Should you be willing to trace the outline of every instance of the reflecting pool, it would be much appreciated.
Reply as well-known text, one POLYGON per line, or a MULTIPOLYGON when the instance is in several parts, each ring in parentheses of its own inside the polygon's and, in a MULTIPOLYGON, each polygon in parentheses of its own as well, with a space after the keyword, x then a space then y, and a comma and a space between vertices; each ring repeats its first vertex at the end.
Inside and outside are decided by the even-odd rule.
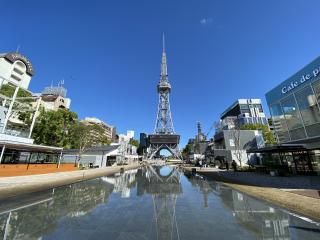
POLYGON ((131 239, 155 239, 159 240, 178 239, 300 239, 320 239, 320 224, 246 195, 217 182, 206 180, 199 176, 186 174, 176 168, 151 166, 129 171, 109 177, 103 177, 41 192, 8 199, 0 202, 0 238, 7 239, 110 239, 114 240, 131 239))

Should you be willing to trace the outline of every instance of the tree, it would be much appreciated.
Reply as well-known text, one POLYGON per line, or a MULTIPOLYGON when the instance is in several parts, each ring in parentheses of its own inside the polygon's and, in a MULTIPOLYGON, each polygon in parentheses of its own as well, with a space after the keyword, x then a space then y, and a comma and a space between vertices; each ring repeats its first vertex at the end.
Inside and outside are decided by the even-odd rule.
POLYGON ((139 141, 135 139, 130 139, 129 144, 138 148, 139 146, 139 141))
POLYGON ((187 158, 190 154, 192 146, 190 145, 192 144, 187 144, 183 150, 182 151, 182 156, 183 158, 187 158))
MULTIPOLYGON (((30 125, 32 120, 31 118, 32 106, 32 101, 33 101, 31 93, 21 88, 19 88, 15 102, 10 116, 8 117, 11 118, 13 114, 17 114, 17 118, 27 125, 30 125)), ((3 84, 0 89, 0 94, 8 98, 10 102, 8 103, 10 103, 16 89, 16 86, 14 86, 10 84, 3 84)))
POLYGON ((228 126, 232 126, 232 129, 230 130, 229 131, 230 140, 232 140, 232 142, 230 142, 230 147, 231 145, 234 149, 233 151, 234 155, 240 164, 240 168, 242 168, 242 156, 243 150, 241 146, 241 133, 240 124, 237 118, 227 118, 228 126))
MULTIPOLYGON (((17 87, 9 84, 3 84, 0 89, 0 94, 1 94, 9 98, 12 98, 16 88, 17 87)), ((24 97, 32 97, 32 94, 29 92, 21 88, 19 88, 17 95, 17 97, 21 98, 24 97)))
POLYGON ((78 121, 74 125, 72 129, 72 136, 73 144, 78 150, 78 166, 84 152, 85 152, 91 147, 99 145, 108 145, 112 142, 103 134, 104 130, 101 126, 96 124, 88 125, 78 121))
POLYGON ((32 137, 37 144, 41 144, 65 148, 69 149, 75 147, 75 141, 73 138, 73 129, 78 120, 77 114, 66 109, 59 109, 56 111, 46 111, 42 108, 40 111, 39 116, 37 117, 32 135, 32 137))
POLYGON ((241 130, 261 130, 266 144, 276 144, 276 139, 273 133, 273 131, 272 133, 267 125, 256 123, 258 124, 246 124, 241 127, 241 130))

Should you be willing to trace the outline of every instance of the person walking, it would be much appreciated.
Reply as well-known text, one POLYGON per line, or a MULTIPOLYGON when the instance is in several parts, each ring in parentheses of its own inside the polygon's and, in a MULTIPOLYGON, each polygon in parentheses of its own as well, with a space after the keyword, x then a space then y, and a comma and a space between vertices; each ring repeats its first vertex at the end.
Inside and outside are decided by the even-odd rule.
POLYGON ((229 171, 229 162, 227 160, 225 164, 226 166, 226 170, 229 171))
POLYGON ((237 165, 235 160, 232 161, 232 166, 234 171, 237 171, 237 165))
POLYGON ((202 167, 202 160, 200 158, 199 162, 200 170, 202 167))

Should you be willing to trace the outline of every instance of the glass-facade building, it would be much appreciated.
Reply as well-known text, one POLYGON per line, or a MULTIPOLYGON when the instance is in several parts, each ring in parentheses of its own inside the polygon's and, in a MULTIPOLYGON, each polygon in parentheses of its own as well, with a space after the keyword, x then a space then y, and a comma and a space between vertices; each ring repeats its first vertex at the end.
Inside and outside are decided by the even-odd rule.
POLYGON ((279 143, 301 143, 306 144, 311 148, 320 148, 320 56, 312 62, 267 93, 266 98, 272 117, 274 127, 279 143))

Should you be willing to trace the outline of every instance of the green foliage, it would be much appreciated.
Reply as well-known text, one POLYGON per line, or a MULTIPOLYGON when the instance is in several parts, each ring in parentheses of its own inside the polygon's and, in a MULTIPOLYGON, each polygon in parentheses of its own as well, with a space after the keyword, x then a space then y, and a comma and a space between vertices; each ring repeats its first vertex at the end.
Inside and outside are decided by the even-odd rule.
POLYGON ((68 149, 79 149, 80 154, 88 148, 93 146, 100 145, 108 145, 112 142, 104 135, 104 129, 99 125, 87 125, 79 121, 76 113, 72 112, 67 109, 59 109, 56 111, 46 111, 43 109, 41 109, 36 121, 32 136, 35 141, 35 143, 40 144, 61 147, 68 149))
MULTIPOLYGON (((0 93, 1 94, 7 97, 11 98, 13 95, 16 87, 12 85, 6 84, 4 84, 1 86, 0 93)), ((31 97, 32 95, 31 93, 21 88, 20 88, 17 94, 17 97, 31 97)))
POLYGON ((129 142, 129 144, 130 144, 138 148, 139 146, 139 141, 135 139, 131 139, 129 142))
POLYGON ((81 157, 81 156, 88 148, 99 145, 108 145, 112 142, 104 135, 104 128, 99 125, 95 124, 91 125, 87 125, 81 122, 76 122, 73 127, 72 132, 72 138, 73 144, 75 148, 79 149, 79 156, 78 161, 80 161, 81 157))
POLYGON ((264 139, 267 145, 268 144, 276 144, 276 139, 274 135, 270 130, 268 126, 263 124, 246 124, 242 126, 241 125, 241 130, 261 130, 263 134, 264 139))
POLYGON ((189 144, 188 143, 182 151, 182 155, 184 158, 188 156, 190 154, 191 150, 191 145, 189 144))
POLYGON ((56 111, 46 111, 42 108, 38 117, 37 117, 33 132, 32 137, 35 141, 35 143, 47 145, 68 148, 66 149, 74 148, 76 143, 74 136, 75 129, 74 128, 77 121, 78 121, 77 114, 66 109, 59 109, 56 111))
MULTIPOLYGON (((13 106, 13 112, 19 113, 18 114, 18 119, 24 122, 25 124, 30 125, 32 120, 32 116, 31 112, 26 109, 28 109, 32 107, 32 102, 33 100, 31 99, 32 95, 31 93, 25 90, 20 88, 17 94, 17 98, 13 106), (22 99, 25 98, 27 99, 22 99)), ((16 88, 17 87, 9 84, 3 84, 0 89, 0 94, 5 96, 9 98, 12 98, 14 94, 16 88)))

